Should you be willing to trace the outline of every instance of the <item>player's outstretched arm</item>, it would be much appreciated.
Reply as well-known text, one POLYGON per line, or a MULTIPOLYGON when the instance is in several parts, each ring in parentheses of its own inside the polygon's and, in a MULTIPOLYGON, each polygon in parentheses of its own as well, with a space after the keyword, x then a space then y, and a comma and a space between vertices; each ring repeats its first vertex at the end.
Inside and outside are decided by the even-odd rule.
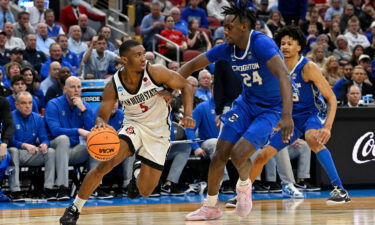
POLYGON ((181 89, 183 95, 184 115, 183 124, 185 128, 195 128, 195 122, 192 118, 193 104, 193 97, 192 88, 190 84, 180 74, 168 69, 163 66, 159 65, 153 65, 148 68, 153 77, 156 82, 164 84, 169 87, 173 89, 181 89))
POLYGON ((267 61, 267 65, 270 70, 280 81, 280 90, 282 99, 283 109, 282 113, 282 117, 278 125, 282 132, 283 140, 284 142, 288 142, 293 134, 294 129, 294 125, 292 117, 292 109, 293 105, 292 98, 292 91, 290 79, 288 70, 285 64, 280 55, 276 55, 267 61))
POLYGON ((112 81, 112 80, 107 83, 103 92, 102 98, 102 102, 99 107, 98 112, 98 116, 97 116, 95 124, 94 129, 99 128, 107 127, 109 126, 107 123, 110 117, 112 109, 115 104, 117 100, 117 98, 114 85, 112 81))
POLYGON ((337 101, 336 97, 331 88, 328 82, 323 75, 319 67, 314 63, 310 61, 304 66, 303 71, 303 77, 306 82, 313 82, 327 102, 328 106, 328 113, 327 117, 326 122, 323 128, 318 130, 317 137, 318 141, 322 144, 326 144, 331 136, 331 130, 335 116, 337 108, 337 101))
POLYGON ((179 74, 185 78, 189 77, 190 75, 196 71, 204 68, 211 63, 207 58, 204 52, 193 59, 183 65, 178 71, 179 74))

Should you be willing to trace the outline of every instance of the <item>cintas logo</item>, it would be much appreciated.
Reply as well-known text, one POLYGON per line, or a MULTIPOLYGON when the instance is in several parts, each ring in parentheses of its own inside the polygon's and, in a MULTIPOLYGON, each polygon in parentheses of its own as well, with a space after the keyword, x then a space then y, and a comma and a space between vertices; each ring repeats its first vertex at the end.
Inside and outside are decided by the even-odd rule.
POLYGON ((353 149, 352 156, 353 161, 358 164, 362 164, 367 163, 373 161, 375 161, 375 147, 374 132, 367 132, 358 139, 353 149))

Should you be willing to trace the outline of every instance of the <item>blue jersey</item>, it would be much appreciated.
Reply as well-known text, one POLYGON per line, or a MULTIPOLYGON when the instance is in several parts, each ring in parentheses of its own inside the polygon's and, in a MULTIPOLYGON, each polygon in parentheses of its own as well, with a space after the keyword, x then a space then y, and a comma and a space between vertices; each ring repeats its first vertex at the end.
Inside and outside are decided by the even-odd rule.
POLYGON ((267 36, 257 31, 251 31, 245 52, 240 50, 233 45, 226 43, 221 44, 216 46, 207 52, 206 51, 206 56, 210 62, 215 62, 222 60, 229 62, 234 72, 239 76, 240 76, 243 82, 242 101, 246 104, 255 104, 263 108, 271 108, 274 110, 281 110, 281 98, 279 84, 279 79, 271 73, 266 64, 269 59, 276 55, 282 55, 279 49, 273 40, 267 36))
POLYGON ((318 113, 318 115, 322 120, 326 118, 327 112, 327 106, 324 99, 316 86, 311 82, 305 82, 303 79, 302 72, 303 68, 310 60, 302 56, 294 68, 291 72, 291 76, 292 84, 295 83, 295 87, 293 84, 293 116, 302 115, 308 113, 318 113))

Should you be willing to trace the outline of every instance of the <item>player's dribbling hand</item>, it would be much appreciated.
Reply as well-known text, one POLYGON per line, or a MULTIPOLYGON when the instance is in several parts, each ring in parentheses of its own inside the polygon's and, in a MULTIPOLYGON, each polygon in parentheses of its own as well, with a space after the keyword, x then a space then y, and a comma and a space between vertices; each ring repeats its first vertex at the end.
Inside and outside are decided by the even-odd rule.
POLYGON ((104 122, 99 122, 95 124, 95 126, 90 130, 92 131, 97 129, 110 127, 113 128, 105 122, 103 121, 104 122))
POLYGON ((195 126, 195 120, 190 116, 184 116, 184 117, 180 122, 180 124, 186 128, 194 128, 195 126))
POLYGON ((323 145, 327 143, 331 135, 331 133, 330 129, 324 127, 322 128, 317 130, 316 133, 316 138, 319 144, 323 144, 323 145))
POLYGON ((290 139, 293 135, 294 128, 294 124, 293 120, 291 116, 283 116, 277 126, 276 129, 277 130, 281 129, 283 141, 284 143, 288 143, 290 139))
POLYGON ((100 128, 104 128, 109 127, 114 128, 112 127, 106 123, 107 122, 100 117, 97 117, 96 119, 95 126, 90 130, 92 131, 100 128))

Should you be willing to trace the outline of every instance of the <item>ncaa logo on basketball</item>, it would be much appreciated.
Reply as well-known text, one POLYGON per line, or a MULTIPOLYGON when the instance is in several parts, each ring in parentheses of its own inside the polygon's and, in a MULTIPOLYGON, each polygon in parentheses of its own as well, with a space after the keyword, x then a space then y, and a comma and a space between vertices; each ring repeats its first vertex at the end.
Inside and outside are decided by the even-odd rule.
POLYGON ((355 144, 353 149, 352 156, 353 161, 357 164, 362 164, 367 163, 373 161, 375 161, 375 147, 374 132, 367 132, 358 139, 355 144))

